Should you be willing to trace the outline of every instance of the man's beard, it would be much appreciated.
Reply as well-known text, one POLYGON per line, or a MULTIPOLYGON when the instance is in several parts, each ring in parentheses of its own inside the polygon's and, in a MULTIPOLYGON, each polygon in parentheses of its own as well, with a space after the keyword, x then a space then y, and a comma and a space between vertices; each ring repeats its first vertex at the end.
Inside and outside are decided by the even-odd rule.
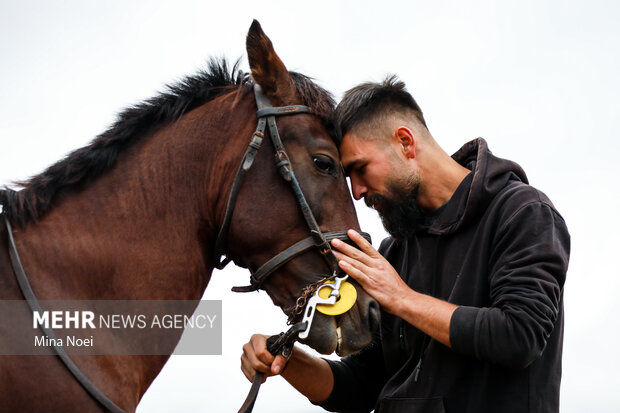
POLYGON ((381 208, 377 209, 385 230, 394 238, 400 240, 405 240, 414 235, 416 231, 425 226, 426 219, 423 210, 419 207, 418 200, 418 193, 420 182, 420 177, 416 173, 406 178, 389 178, 386 186, 389 195, 374 194, 365 198, 366 205, 372 207, 379 203, 381 208))

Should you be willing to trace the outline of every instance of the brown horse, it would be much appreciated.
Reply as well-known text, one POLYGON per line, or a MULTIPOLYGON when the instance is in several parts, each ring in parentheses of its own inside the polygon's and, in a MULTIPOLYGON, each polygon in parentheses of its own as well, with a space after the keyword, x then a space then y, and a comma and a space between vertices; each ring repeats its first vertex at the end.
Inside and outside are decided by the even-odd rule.
MULTIPOLYGON (((287 71, 256 21, 248 33, 247 48, 252 78, 228 67, 225 61, 211 61, 208 69, 171 87, 170 91, 122 113, 118 121, 89 145, 76 151, 24 183, 20 191, 4 190, 0 200, 13 228, 17 248, 35 294, 41 300, 141 299, 146 300, 200 300, 217 260, 213 254, 215 239, 222 224, 235 173, 257 122, 252 83, 258 84, 273 106, 301 104, 309 106, 312 113, 277 118, 279 130, 308 203, 322 232, 359 228, 335 145, 327 131, 334 104, 329 94, 302 75, 287 71)), ((267 139, 240 189, 228 233, 226 252, 236 264, 254 271, 279 252, 310 235, 294 195, 274 166, 273 151, 267 139)), ((104 409, 84 391, 56 356, 1 356, 0 361, 0 411, 29 411, 96 412, 104 409)), ((72 356, 76 364, 104 394, 126 411, 134 411, 142 396, 167 361, 168 356, 99 356, 72 356)), ((377 304, 356 285, 359 299, 351 310, 336 318, 317 313, 306 343, 323 353, 352 353, 367 345, 376 326, 378 314, 377 304)), ((309 250, 280 267, 262 286, 277 305, 284 309, 292 307, 305 286, 329 275, 327 263, 316 250, 309 250)), ((0 300, 23 300, 7 254, 7 231, 3 225, 0 231, 0 300)))

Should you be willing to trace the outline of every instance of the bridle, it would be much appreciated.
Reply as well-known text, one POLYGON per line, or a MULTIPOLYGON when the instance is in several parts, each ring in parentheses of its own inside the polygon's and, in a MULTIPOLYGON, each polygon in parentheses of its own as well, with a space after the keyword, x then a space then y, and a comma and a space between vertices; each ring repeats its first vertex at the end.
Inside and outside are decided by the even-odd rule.
MULTIPOLYGON (((337 278, 338 264, 329 244, 332 239, 350 241, 345 231, 328 232, 322 233, 302 191, 280 137, 275 119, 276 116, 292 115, 302 113, 310 113, 310 109, 303 105, 272 107, 268 99, 256 84, 254 90, 257 106, 258 125, 239 167, 228 200, 224 220, 219 230, 215 245, 216 268, 223 269, 231 260, 227 258, 222 259, 227 241, 227 236, 231 222, 237 197, 244 177, 251 167, 264 138, 265 126, 269 125, 269 132, 275 151, 276 165, 283 179, 290 183, 309 228, 311 236, 292 245, 262 265, 250 278, 250 285, 241 287, 233 287, 234 292, 246 292, 258 290, 268 277, 290 260, 311 249, 317 248, 328 264, 331 275, 312 284, 312 288, 304 290, 304 307, 312 308, 312 313, 306 311, 302 322, 295 324, 285 333, 272 337, 268 347, 272 353, 290 352, 293 343, 299 334, 308 335, 317 303, 334 305, 340 284, 346 277, 337 278), (320 298, 317 291, 322 288, 330 288, 331 292, 328 298, 320 298), (324 284, 329 280, 336 280, 331 284, 324 284)), ((11 225, 5 213, 0 213, 0 218, 4 221, 8 234, 10 260, 20 289, 32 312, 42 311, 24 270, 13 238, 11 225)), ((84 389, 108 411, 118 413, 126 413, 96 387, 71 359, 62 346, 53 344, 54 350, 64 364, 84 389)), ((256 373, 252 389, 241 411, 251 411, 262 379, 261 373, 256 373)), ((54 343, 58 342, 53 330, 40 326, 43 332, 54 343)), ((370 237, 366 232, 361 234, 370 241, 370 237)))
MULTIPOLYGON (((265 137, 265 129, 268 124, 270 138, 274 148, 276 166, 282 178, 291 185, 310 232, 310 236, 294 244, 278 254, 259 267, 250 277, 250 286, 232 287, 234 292, 248 292, 258 290, 269 276, 292 259, 316 247, 327 264, 331 274, 305 287, 295 306, 289 312, 289 323, 293 325, 285 332, 270 337, 267 341, 267 348, 273 355, 282 354, 287 357, 291 354, 293 343, 299 338, 308 338, 317 305, 334 305, 339 294, 339 290, 347 275, 338 278, 338 261, 330 246, 331 240, 336 239, 351 242, 346 231, 322 232, 319 227, 294 173, 290 159, 281 140, 276 121, 276 116, 286 116, 312 112, 306 105, 294 105, 278 107, 272 107, 269 98, 263 94, 259 85, 254 84, 254 93, 257 106, 257 126, 239 166, 229 196, 224 219, 217 236, 215 247, 216 269, 223 269, 232 259, 223 257, 227 241, 227 236, 231 222, 237 197, 244 177, 251 167, 265 137), (327 298, 320 297, 318 293, 322 289, 330 290, 327 298), (295 318, 303 313, 302 320, 294 324, 295 318)), ((265 374, 256 371, 251 388, 238 413, 251 413, 265 374)), ((362 236, 370 242, 369 233, 360 232, 362 236)))
MULTIPOLYGON (((269 99, 262 91, 259 85, 254 84, 254 94, 258 110, 256 114, 258 121, 256 129, 242 159, 238 169, 229 195, 224 219, 217 236, 214 253, 216 261, 215 268, 222 269, 232 260, 228 257, 223 258, 230 226, 238 194, 245 176, 252 166, 258 151, 265 137, 265 130, 268 125, 270 138, 274 148, 276 166, 282 178, 290 184, 310 231, 310 236, 285 249, 259 267, 250 277, 250 286, 232 287, 234 292, 248 292, 260 289, 267 278, 285 264, 294 258, 314 248, 318 250, 327 263, 331 275, 326 280, 334 277, 338 271, 337 259, 330 247, 331 240, 338 239, 345 241, 350 241, 346 231, 322 232, 319 227, 304 195, 280 136, 276 121, 276 116, 287 116, 311 112, 309 107, 304 105, 295 105, 276 107, 272 107, 269 99)), ((361 233, 366 239, 370 240, 369 234, 361 233)))

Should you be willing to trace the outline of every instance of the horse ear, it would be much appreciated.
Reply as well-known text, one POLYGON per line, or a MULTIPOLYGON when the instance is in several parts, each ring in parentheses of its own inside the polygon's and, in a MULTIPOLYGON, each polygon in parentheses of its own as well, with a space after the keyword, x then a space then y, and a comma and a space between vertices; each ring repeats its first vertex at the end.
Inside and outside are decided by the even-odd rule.
POLYGON ((295 89, 292 79, 285 66, 276 53, 270 40, 265 34, 257 20, 253 20, 246 39, 246 46, 252 77, 256 83, 260 85, 263 92, 272 100, 272 104, 285 104, 295 97, 295 89))

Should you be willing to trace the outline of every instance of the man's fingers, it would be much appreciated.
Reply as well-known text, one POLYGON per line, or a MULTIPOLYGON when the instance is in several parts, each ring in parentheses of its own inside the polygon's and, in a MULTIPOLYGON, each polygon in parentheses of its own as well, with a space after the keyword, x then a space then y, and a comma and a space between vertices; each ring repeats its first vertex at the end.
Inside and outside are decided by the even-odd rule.
POLYGON ((243 352, 241 356, 241 369, 246 378, 253 383, 256 374, 260 372, 264 374, 262 381, 264 383, 269 376, 280 374, 284 369, 288 361, 281 355, 274 356, 267 350, 266 345, 267 336, 255 334, 251 337, 250 341, 243 346, 243 352))
POLYGON ((369 274, 370 270, 369 266, 360 261, 359 261, 344 254, 334 251, 334 253, 339 261, 343 261, 347 263, 361 272, 367 275, 369 274))
POLYGON ((350 257, 357 259, 367 265, 369 265, 372 258, 380 256, 377 250, 363 237, 355 230, 350 229, 347 233, 349 237, 360 248, 356 248, 338 239, 332 240, 332 246, 338 249, 342 253, 350 257))
MULTIPOLYGON (((257 353, 256 347, 252 340, 243 346, 243 350, 242 363, 245 357, 247 360, 247 365, 253 370, 260 371, 266 373, 270 372, 270 363, 266 363, 262 361, 259 357, 257 353)), ((274 357, 270 355, 272 358, 274 357)))
POLYGON ((246 378, 250 381, 254 380, 253 379, 253 374, 254 370, 253 369, 251 373, 249 369, 245 364, 243 357, 241 360, 241 369, 246 378))
POLYGON ((268 350, 266 345, 266 341, 267 337, 263 335, 254 334, 250 341, 256 355, 257 359, 265 365, 270 365, 274 361, 274 357, 268 350))
POLYGON ((340 252, 342 254, 346 256, 367 264, 368 264, 370 259, 367 254, 357 248, 335 238, 332 242, 332 246, 338 250, 332 250, 336 253, 340 252))
POLYGON ((241 370, 248 380, 253 381, 256 372, 260 372, 265 374, 263 382, 270 376, 280 374, 284 369, 288 361, 281 355, 274 356, 266 349, 266 342, 267 336, 261 335, 253 335, 248 343, 243 346, 243 352, 241 356, 241 370))
MULTIPOLYGON (((254 377, 257 372, 252 366, 249 361, 247 357, 242 356, 241 361, 241 369, 246 378, 251 382, 254 380, 254 377)), ((263 379, 263 383, 266 379, 266 375, 263 379)))
MULTIPOLYGON (((250 364, 247 358, 242 357, 241 364, 241 369, 246 378, 251 382, 254 380, 255 375, 258 371, 253 368, 250 364)), ((266 378, 271 374, 262 372, 264 375, 262 382, 264 383, 266 380, 266 378)))
POLYGON ((347 234, 351 240, 353 240, 363 252, 372 257, 378 255, 378 251, 372 246, 372 244, 356 231, 352 229, 348 229, 347 234))
POLYGON ((338 251, 334 250, 333 251, 334 255, 336 256, 338 260, 343 260, 348 259, 346 260, 351 260, 351 258, 344 254, 338 251))
POLYGON ((359 282, 363 289, 368 284, 369 278, 366 274, 357 268, 348 261, 344 259, 339 261, 339 265, 342 270, 359 282))
POLYGON ((276 375, 281 374, 288 361, 289 360, 285 359, 282 355, 277 355, 274 361, 271 366, 271 370, 272 374, 276 375))

